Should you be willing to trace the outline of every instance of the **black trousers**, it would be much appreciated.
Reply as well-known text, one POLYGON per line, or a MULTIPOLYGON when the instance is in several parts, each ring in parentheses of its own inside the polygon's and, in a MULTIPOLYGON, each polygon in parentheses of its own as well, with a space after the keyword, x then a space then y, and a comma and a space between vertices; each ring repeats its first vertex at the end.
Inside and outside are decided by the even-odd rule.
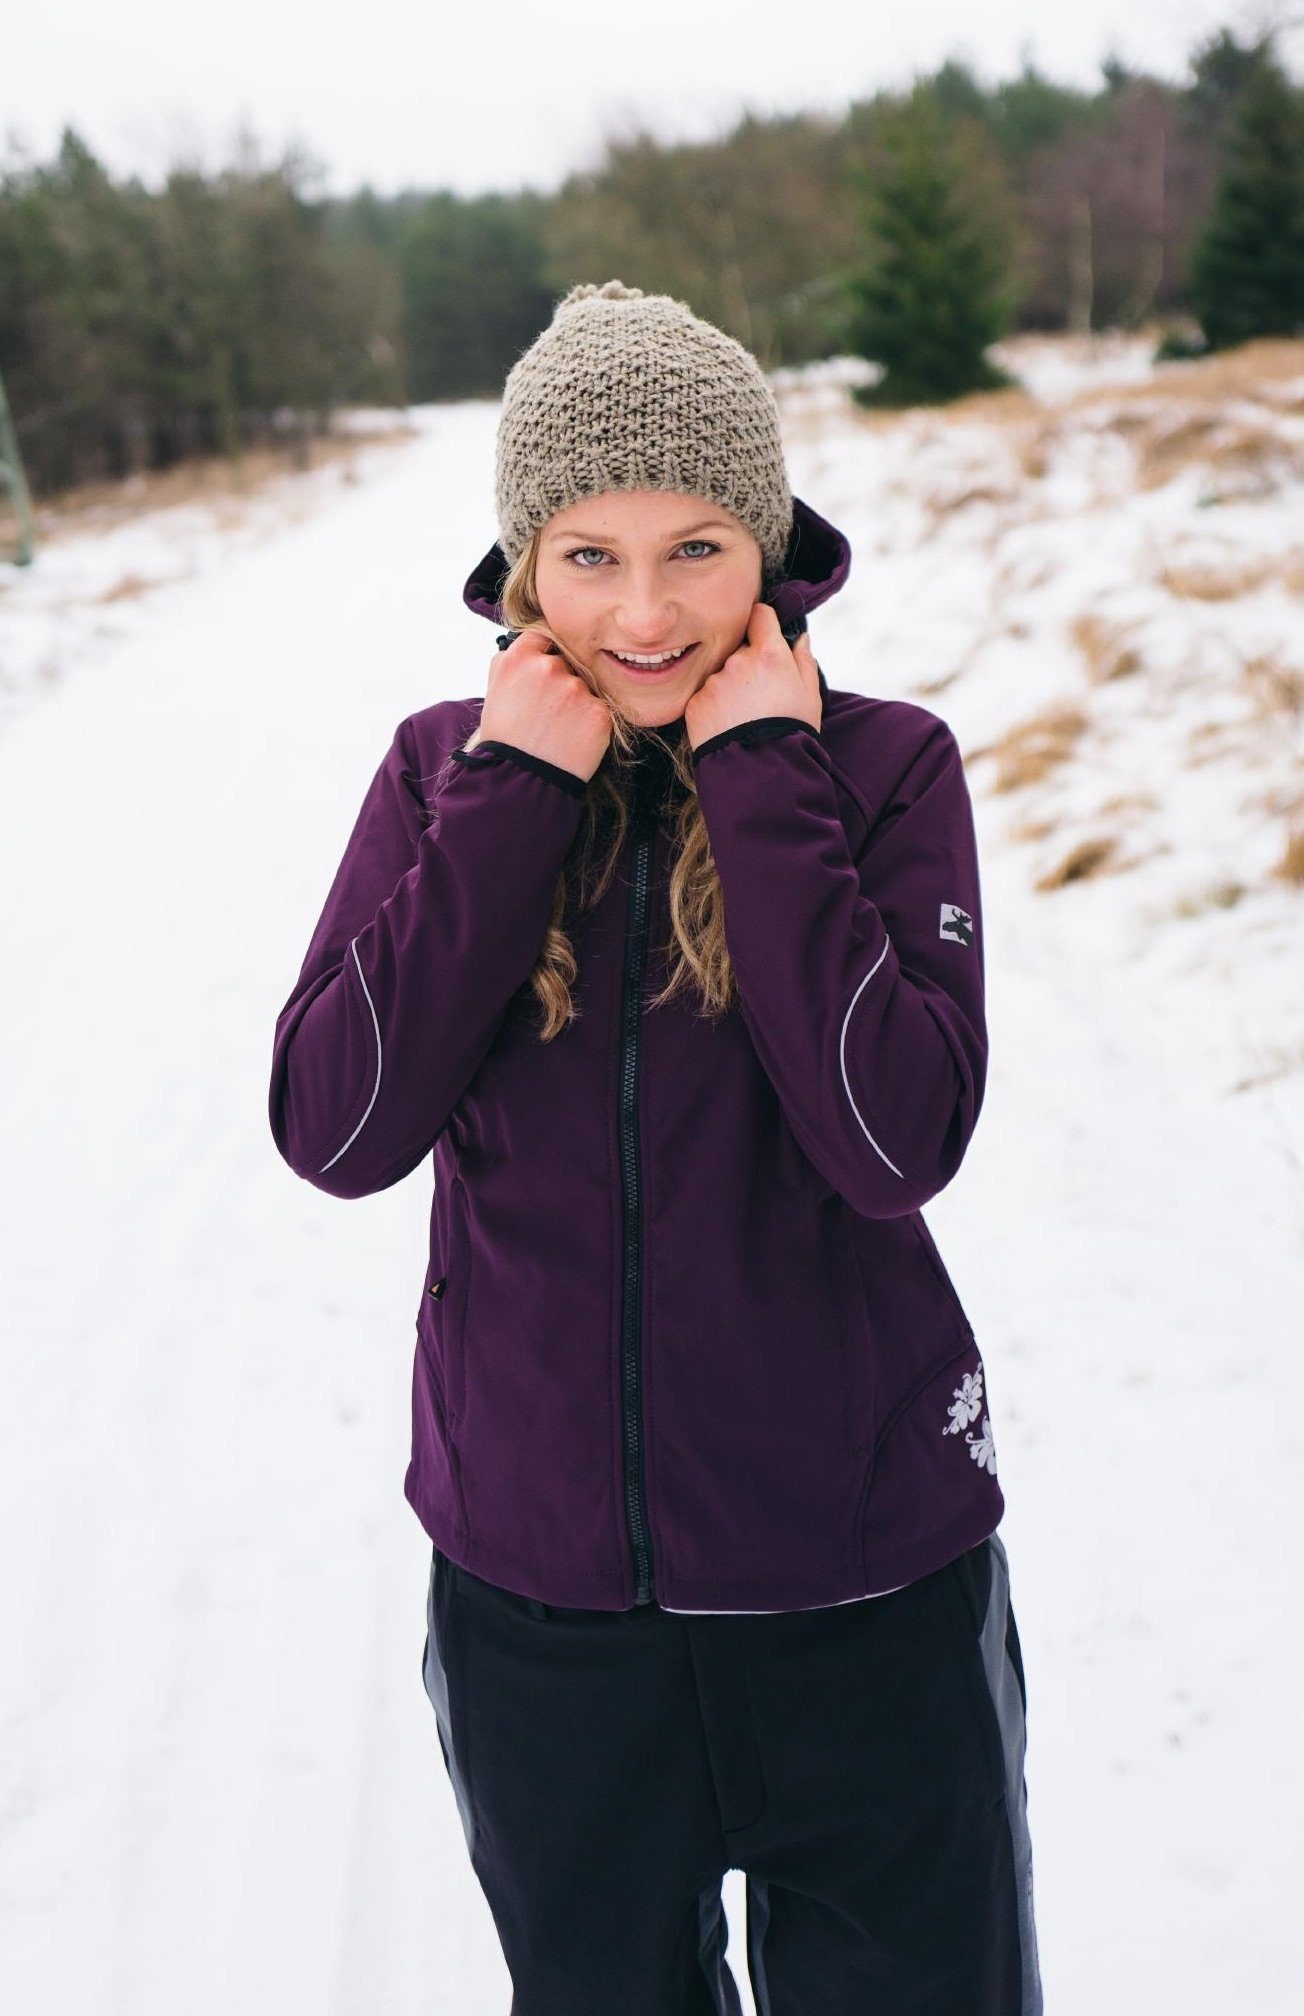
POLYGON ((473 1867, 490 1907, 514 1989, 510 2016, 740 2016, 738 1985, 726 1961, 721 1881, 729 1868, 746 1872, 748 1968, 758 2016, 1042 2016, 1024 1774, 1026 1690, 1004 1546, 995 1534, 941 1569, 885 1596, 804 1612, 687 1616, 648 1605, 621 1612, 550 1607, 481 1580, 433 1549, 422 1670, 473 1867))

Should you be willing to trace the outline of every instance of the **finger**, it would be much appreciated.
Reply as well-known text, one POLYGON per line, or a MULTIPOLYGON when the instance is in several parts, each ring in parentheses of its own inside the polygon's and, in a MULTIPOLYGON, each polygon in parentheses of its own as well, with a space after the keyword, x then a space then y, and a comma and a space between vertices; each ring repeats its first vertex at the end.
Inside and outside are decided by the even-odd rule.
POLYGON ((794 655, 809 684, 817 691, 819 684, 819 667, 814 655, 809 633, 804 631, 798 639, 793 648, 794 655))

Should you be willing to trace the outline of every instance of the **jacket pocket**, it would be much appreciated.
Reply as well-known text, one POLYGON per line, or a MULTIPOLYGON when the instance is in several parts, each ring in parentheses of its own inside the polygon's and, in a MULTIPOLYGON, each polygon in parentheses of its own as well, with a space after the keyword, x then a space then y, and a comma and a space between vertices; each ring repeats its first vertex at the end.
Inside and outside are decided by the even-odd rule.
POLYGON ((922 1566, 946 1539, 963 1547, 967 1536, 995 1530, 1003 1513, 1004 1499, 996 1474, 996 1455, 983 1361, 972 1335, 943 1347, 887 1410, 878 1430, 861 1517, 867 1577, 886 1580, 888 1571, 912 1560, 922 1566))
POLYGON ((468 1284, 468 1250, 463 1215, 464 1193, 459 1178, 454 1178, 450 1192, 450 1215, 441 1253, 433 1250, 428 1265, 417 1322, 418 1338, 429 1368, 441 1425, 447 1441, 460 1417, 463 1399, 463 1363, 462 1340, 468 1284))
POLYGON ((905 1391, 897 1397, 889 1413, 878 1426, 875 1441, 876 1454, 891 1436, 902 1420, 914 1410, 931 1388, 935 1390, 944 1382, 943 1375, 948 1374, 976 1348, 972 1335, 967 1335, 960 1339, 952 1338, 940 1353, 929 1362, 905 1391))
POLYGON ((461 1419, 464 1405, 464 1342, 469 1291, 471 1254, 466 1222, 467 1200, 465 1186, 460 1175, 454 1175, 451 1186, 448 1244, 443 1292, 440 1301, 440 1327, 448 1425, 453 1431, 461 1419))
POLYGON ((444 1368, 438 1333, 439 1321, 431 1300, 443 1292, 442 1276, 428 1274, 416 1320, 417 1344, 428 1374, 432 1402, 441 1434, 447 1439, 447 1405, 444 1368))

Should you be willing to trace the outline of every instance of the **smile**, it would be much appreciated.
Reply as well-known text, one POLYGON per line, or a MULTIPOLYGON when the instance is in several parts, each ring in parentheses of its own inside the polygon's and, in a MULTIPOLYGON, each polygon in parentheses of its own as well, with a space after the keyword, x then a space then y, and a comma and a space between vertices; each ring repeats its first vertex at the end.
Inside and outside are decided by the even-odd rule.
POLYGON ((690 645, 677 651, 648 656, 608 652, 618 663, 630 670, 646 672, 662 671, 680 662, 696 646, 690 645))

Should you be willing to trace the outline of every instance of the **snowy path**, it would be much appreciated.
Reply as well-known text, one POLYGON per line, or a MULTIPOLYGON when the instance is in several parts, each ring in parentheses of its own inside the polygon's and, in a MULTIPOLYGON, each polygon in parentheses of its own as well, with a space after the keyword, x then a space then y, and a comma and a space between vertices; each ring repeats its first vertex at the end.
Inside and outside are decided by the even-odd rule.
MULTIPOLYGON (((426 1233, 426 1176, 347 1207, 297 1182, 276 1158, 264 1110, 271 1033, 365 786, 401 715, 437 697, 482 690, 493 632, 459 606, 462 580, 491 539, 492 407, 484 403, 424 416, 425 436, 308 516, 124 610, 121 638, 78 662, 0 736, 0 829, 8 982, 0 1015, 7 1405, 0 1416, 0 1603, 8 1625, 0 1685, 0 2001, 25 2015, 504 2016, 511 1987, 464 1845, 419 1675, 428 1546, 404 1502, 411 1344, 426 1233)), ((1302 1433, 1294 1389, 1304 1264, 1304 1112, 1299 1073, 1238 1095, 1200 1063, 1227 1050, 1245 999, 1211 972, 1117 950, 1118 880, 1037 897, 991 801, 979 794, 993 1061, 985 1115, 960 1178, 926 1213, 987 1356, 1030 1701, 1029 1791, 1047 2008, 1057 2016, 1286 2014, 1296 1988, 1301 1764, 1291 1737, 1302 1433)), ((833 686, 859 685, 848 607, 822 660, 833 686)), ((740 1875, 729 1875, 730 1959, 744 1977, 740 1875)), ((837 490, 806 489, 797 487, 838 522, 837 490)))

